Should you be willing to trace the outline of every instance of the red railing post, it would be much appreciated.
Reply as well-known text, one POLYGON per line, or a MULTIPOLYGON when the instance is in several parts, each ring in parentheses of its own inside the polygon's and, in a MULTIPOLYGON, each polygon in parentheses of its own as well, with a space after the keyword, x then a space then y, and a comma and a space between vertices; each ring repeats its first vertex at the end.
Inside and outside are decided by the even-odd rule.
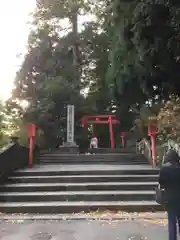
POLYGON ((124 140, 125 137, 122 133, 120 137, 121 137, 121 145, 124 149, 125 145, 125 138, 124 140))
POLYGON ((113 127, 112 122, 112 118, 110 115, 109 120, 109 128, 110 136, 111 148, 115 148, 114 138, 113 127))
POLYGON ((36 132, 37 128, 36 125, 31 123, 32 124, 28 124, 27 126, 27 130, 29 142, 29 167, 32 167, 33 163, 33 153, 35 140, 36 132))
POLYGON ((153 162, 153 166, 156 166, 156 140, 155 142, 157 131, 157 127, 154 125, 149 125, 148 130, 148 135, 150 136, 151 142, 151 154, 153 162))
POLYGON ((152 154, 153 166, 156 166, 156 146, 155 135, 151 135, 151 148, 152 154))
POLYGON ((34 146, 33 142, 33 138, 31 137, 29 140, 29 167, 31 168, 33 164, 33 144, 34 146))

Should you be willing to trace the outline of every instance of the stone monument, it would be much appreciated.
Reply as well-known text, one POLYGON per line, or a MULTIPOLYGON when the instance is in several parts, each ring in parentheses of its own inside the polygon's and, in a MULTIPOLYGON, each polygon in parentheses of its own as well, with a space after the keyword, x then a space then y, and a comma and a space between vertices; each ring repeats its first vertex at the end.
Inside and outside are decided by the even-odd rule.
POLYGON ((76 146, 75 142, 74 141, 74 105, 68 105, 67 108, 67 144, 70 146, 76 146))
POLYGON ((65 152, 69 152, 76 153, 78 152, 78 147, 74 140, 74 105, 68 105, 67 108, 67 137, 66 141, 62 147, 63 148, 65 152))

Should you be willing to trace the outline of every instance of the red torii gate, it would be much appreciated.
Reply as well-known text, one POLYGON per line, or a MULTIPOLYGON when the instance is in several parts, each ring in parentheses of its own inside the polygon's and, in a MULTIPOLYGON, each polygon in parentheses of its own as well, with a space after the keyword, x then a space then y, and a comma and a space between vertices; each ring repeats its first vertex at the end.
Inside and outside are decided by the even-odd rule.
POLYGON ((87 124, 109 124, 109 130, 110 136, 111 148, 115 148, 115 142, 114 138, 113 125, 116 124, 120 124, 120 121, 116 119, 115 120, 115 115, 107 114, 102 114, 100 115, 86 115, 82 118, 81 122, 83 127, 87 124))

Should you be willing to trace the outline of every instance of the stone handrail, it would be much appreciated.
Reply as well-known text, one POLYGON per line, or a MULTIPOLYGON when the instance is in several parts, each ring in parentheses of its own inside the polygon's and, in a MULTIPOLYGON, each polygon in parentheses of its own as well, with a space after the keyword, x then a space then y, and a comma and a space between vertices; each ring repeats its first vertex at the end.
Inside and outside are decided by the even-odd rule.
POLYGON ((170 149, 175 150, 178 154, 180 157, 180 144, 172 140, 169 140, 168 143, 168 151, 170 149))
POLYGON ((168 151, 169 150, 171 149, 176 151, 180 157, 180 144, 179 144, 173 140, 168 140, 168 142, 162 145, 163 150, 164 148, 163 155, 163 159, 161 164, 162 164, 166 163, 164 162, 164 158, 166 154, 168 151))
POLYGON ((28 149, 19 145, 20 144, 13 143, 9 144, 0 150, 0 182, 5 178, 9 176, 13 170, 17 169, 22 168, 28 165, 28 149))
MULTIPOLYGON (((27 147, 21 146, 18 142, 14 143, 13 142, 9 142, 9 143, 3 146, 0 150, 0 183, 4 181, 14 170, 22 168, 27 167, 29 162, 29 150, 27 147)), ((34 150, 34 155, 38 154, 39 150, 37 147, 34 150)), ((35 162, 37 161, 35 158, 35 162)))
POLYGON ((151 153, 151 147, 149 141, 146 139, 144 139, 142 140, 136 144, 136 151, 141 154, 145 156, 153 166, 153 163, 151 153))
MULTIPOLYGON (((137 143, 136 147, 136 151, 139 153, 143 154, 150 162, 153 165, 152 157, 151 152, 151 147, 149 142, 147 141, 149 140, 144 139, 142 140, 141 141, 137 143)), ((173 140, 168 140, 168 142, 162 145, 161 144, 161 148, 163 148, 162 160, 159 164, 164 164, 164 158, 166 154, 167 151, 171 149, 176 151, 180 157, 180 144, 176 142, 173 140)))

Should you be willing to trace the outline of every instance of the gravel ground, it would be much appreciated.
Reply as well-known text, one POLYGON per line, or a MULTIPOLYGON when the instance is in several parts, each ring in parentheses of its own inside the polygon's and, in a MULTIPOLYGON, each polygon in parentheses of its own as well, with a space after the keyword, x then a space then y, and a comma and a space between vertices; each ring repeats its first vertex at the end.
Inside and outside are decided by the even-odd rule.
POLYGON ((157 219, 138 219, 136 220, 115 220, 117 221, 110 220, 106 221, 94 220, 47 220, 39 220, 35 221, 29 220, 0 220, 0 240, 62 240, 157 240, 168 240, 167 224, 167 220, 157 219))

